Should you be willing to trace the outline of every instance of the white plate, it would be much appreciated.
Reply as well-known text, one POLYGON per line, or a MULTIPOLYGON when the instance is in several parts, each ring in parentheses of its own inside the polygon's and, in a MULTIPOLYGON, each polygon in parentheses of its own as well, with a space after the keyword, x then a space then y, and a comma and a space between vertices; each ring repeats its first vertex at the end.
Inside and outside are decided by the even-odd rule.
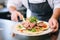
POLYGON ((52 31, 47 22, 43 22, 46 23, 48 25, 48 29, 44 31, 37 33, 38 34, 32 33, 28 33, 20 32, 15 29, 16 27, 13 28, 13 33, 26 36, 38 36, 47 34, 51 32, 52 32, 52 31))

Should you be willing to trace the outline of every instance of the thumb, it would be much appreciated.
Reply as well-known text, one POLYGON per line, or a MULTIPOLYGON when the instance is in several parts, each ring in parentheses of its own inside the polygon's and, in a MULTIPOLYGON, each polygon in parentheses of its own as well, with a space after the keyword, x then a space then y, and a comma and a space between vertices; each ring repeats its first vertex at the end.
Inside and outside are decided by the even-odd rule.
POLYGON ((49 25, 51 29, 52 27, 52 23, 53 25, 52 21, 49 21, 49 25))
POLYGON ((23 20, 23 15, 20 13, 18 13, 20 20, 23 20))

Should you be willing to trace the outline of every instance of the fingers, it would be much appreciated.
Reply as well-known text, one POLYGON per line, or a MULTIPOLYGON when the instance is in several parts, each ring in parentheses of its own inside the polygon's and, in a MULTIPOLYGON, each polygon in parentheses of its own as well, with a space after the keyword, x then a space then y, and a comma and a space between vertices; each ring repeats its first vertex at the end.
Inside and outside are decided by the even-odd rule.
POLYGON ((17 17, 13 16, 15 17, 11 17, 11 20, 14 21, 18 21, 17 17))
POLYGON ((11 20, 16 21, 18 21, 18 15, 21 21, 22 19, 23 21, 23 16, 20 12, 16 11, 14 12, 12 12, 11 16, 11 20))
POLYGON ((53 23, 50 19, 49 21, 49 25, 52 30, 53 23))
POLYGON ((58 29, 58 24, 57 20, 53 19, 50 19, 49 22, 49 24, 52 30, 52 32, 56 32, 58 29))
POLYGON ((56 29, 57 25, 58 22, 55 20, 54 19, 52 28, 56 29))
POLYGON ((23 20, 23 15, 20 13, 18 13, 20 20, 23 20))
POLYGON ((57 22, 56 26, 53 31, 55 32, 58 31, 58 26, 59 24, 57 22))
POLYGON ((58 29, 58 22, 56 21, 54 21, 53 24, 52 28, 53 26, 53 32, 56 32, 58 29))
POLYGON ((11 20, 14 21, 18 21, 18 17, 17 14, 11 14, 11 20))
POLYGON ((23 15, 21 15, 20 18, 20 20, 23 20, 23 15))

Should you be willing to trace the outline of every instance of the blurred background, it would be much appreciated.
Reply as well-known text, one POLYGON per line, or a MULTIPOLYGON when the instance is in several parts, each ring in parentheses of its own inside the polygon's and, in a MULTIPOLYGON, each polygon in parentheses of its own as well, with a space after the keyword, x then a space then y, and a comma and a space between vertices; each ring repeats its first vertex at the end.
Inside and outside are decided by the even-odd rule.
MULTIPOLYGON (((6 6, 7 0, 0 0, 0 18, 2 19, 6 19, 10 20, 11 18, 10 19, 11 16, 6 6)), ((26 13, 25 15, 26 11, 26 8, 22 5, 20 10, 18 11, 21 11, 26 18, 26 13)))
MULTIPOLYGON (((11 14, 9 12, 6 6, 7 0, 0 0, 0 28, 5 29, 1 31, 1 29, 0 29, 0 40, 4 39, 3 40, 20 40, 18 39, 19 38, 19 36, 17 38, 13 38, 11 39, 11 37, 10 37, 11 34, 10 34, 11 32, 12 23, 14 25, 15 22, 10 21, 11 20, 11 14), (7 19, 7 20, 3 20, 3 19, 7 19)), ((26 8, 22 4, 21 9, 17 11, 20 11, 21 13, 23 13, 24 17, 26 17, 26 8)), ((48 36, 44 37, 43 39, 45 40, 44 38, 46 38, 46 40, 48 40, 49 39, 48 36), (47 37, 47 38, 46 37, 47 37)), ((58 40, 60 40, 60 33, 58 37, 59 37, 58 40)), ((43 35, 43 36, 45 36, 43 35)), ((32 39, 32 40, 34 40, 32 39)), ((60 23, 60 22, 59 22, 60 23)), ((50 37, 50 36, 49 36, 50 37)), ((24 37, 25 38, 25 37, 24 37)), ((22 38, 23 39, 23 38, 22 38)), ((24 39, 25 40, 25 39, 24 39)), ((38 39, 37 39, 38 40, 38 39)))

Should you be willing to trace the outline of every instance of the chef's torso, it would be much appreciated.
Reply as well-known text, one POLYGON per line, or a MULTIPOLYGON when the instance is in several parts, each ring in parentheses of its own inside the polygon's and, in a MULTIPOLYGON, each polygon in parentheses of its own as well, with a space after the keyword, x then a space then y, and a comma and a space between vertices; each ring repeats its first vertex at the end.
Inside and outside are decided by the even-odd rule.
MULTIPOLYGON (((45 16, 49 15, 48 16, 51 16, 51 14, 50 13, 52 13, 52 8, 51 5, 49 4, 48 0, 25 0, 25 3, 24 2, 23 3, 25 5, 25 7, 27 7, 27 17, 34 16, 38 17, 39 20, 45 20, 46 21, 45 19, 49 19, 49 17, 46 18, 45 16), (25 4, 26 3, 26 4, 25 4), (49 10, 49 11, 48 10, 49 10)), ((24 1, 24 0, 23 0, 24 1)))

